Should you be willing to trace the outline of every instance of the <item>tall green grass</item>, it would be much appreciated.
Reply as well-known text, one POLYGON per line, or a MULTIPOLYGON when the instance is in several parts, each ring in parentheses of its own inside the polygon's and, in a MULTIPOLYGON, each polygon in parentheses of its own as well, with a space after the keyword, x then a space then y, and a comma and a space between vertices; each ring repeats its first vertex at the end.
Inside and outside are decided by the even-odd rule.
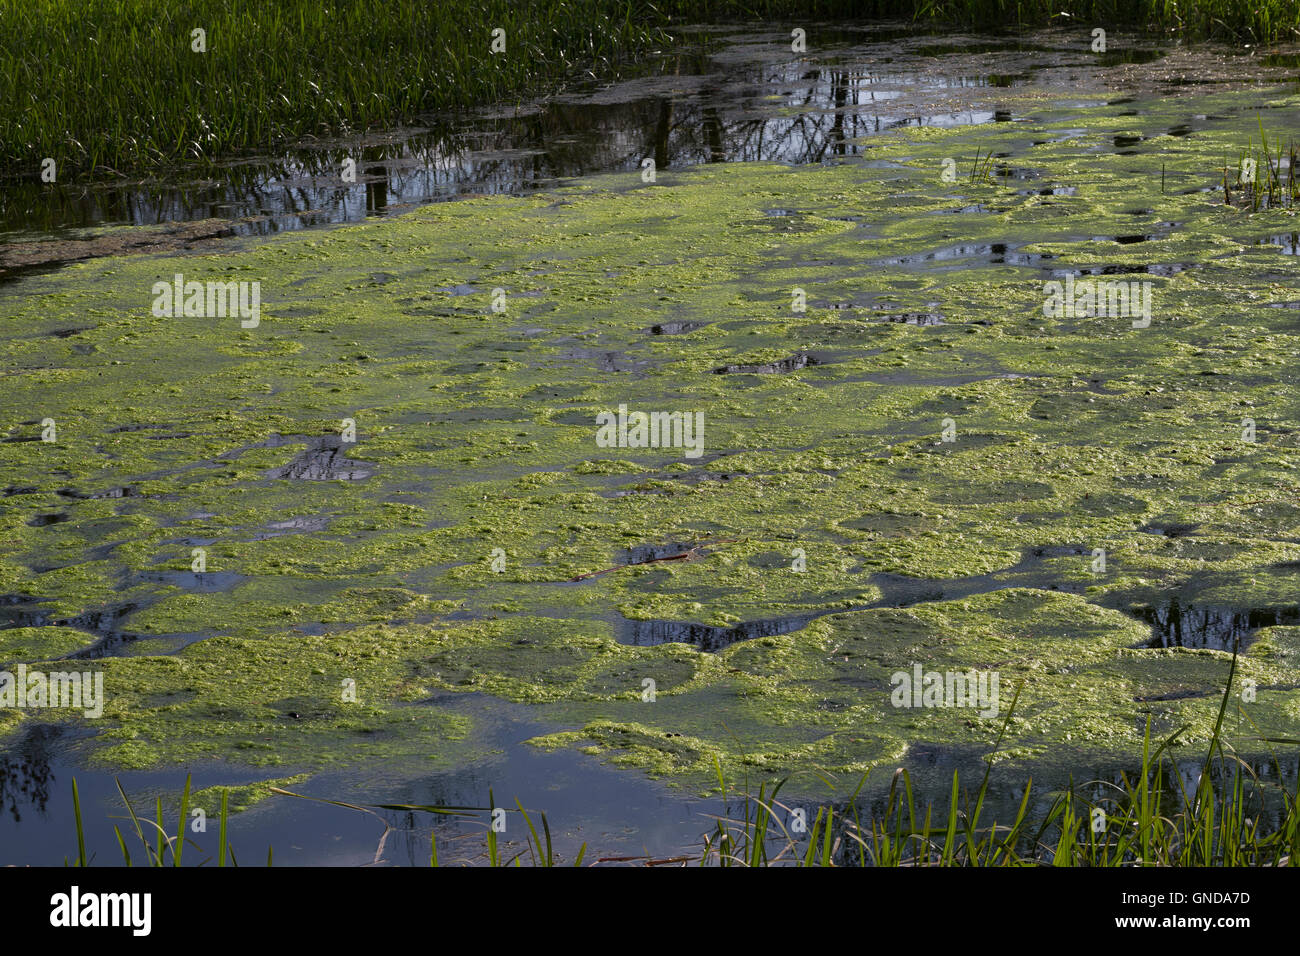
MULTIPOLYGON (((716 830, 706 838, 702 861, 728 865, 996 866, 1300 866, 1300 780, 1293 789, 1263 780, 1250 763, 1237 755, 1223 734, 1238 660, 1234 652, 1213 732, 1194 785, 1188 789, 1171 752, 1186 728, 1174 732, 1154 749, 1148 720, 1140 766, 1134 775, 1121 774, 1118 782, 1098 781, 1052 793, 1047 811, 1034 818, 1028 813, 1034 784, 1027 780, 1017 811, 1008 822, 985 818, 993 760, 1016 707, 1013 699, 980 782, 973 792, 965 792, 955 771, 946 808, 918 804, 907 770, 896 770, 882 811, 862 822, 856 800, 866 781, 865 774, 846 803, 840 806, 840 827, 832 834, 835 806, 819 807, 807 837, 789 832, 778 811, 793 811, 774 799, 784 780, 756 798, 745 796, 739 817, 717 817, 716 830), (1171 793, 1166 781, 1176 781, 1171 793)), ((1254 742, 1268 747, 1276 781, 1284 779, 1274 744, 1297 745, 1299 739, 1256 737, 1254 742)))
POLYGON ((741 19, 800 22, 841 17, 911 19, 924 26, 951 23, 997 29, 1058 23, 1174 29, 1190 35, 1234 35, 1261 41, 1298 37, 1300 5, 1291 0, 847 0, 537 0, 526 4, 497 0, 32 0, 0 0, 0 176, 37 176, 43 158, 55 159, 60 180, 199 160, 403 122, 426 112, 508 100, 580 73, 610 74, 629 57, 673 44, 669 30, 685 22, 741 19), (492 29, 505 30, 506 52, 490 52, 492 29), (207 52, 192 52, 191 32, 206 30, 207 52))
POLYGON ((420 113, 494 101, 580 69, 600 70, 655 41, 662 18, 648 4, 578 0, 539 0, 526 4, 494 0, 157 0, 0 0, 0 160, 34 168, 43 157, 54 157, 63 170, 125 169, 270 147, 282 141, 396 123, 420 113), (505 30, 505 53, 490 52, 493 28, 505 30), (206 53, 192 51, 191 30, 206 30, 206 53))
POLYGON ((1238 156, 1235 171, 1235 180, 1230 178, 1232 171, 1226 162, 1223 169, 1222 186, 1225 203, 1255 212, 1265 209, 1294 208, 1300 200, 1300 182, 1296 181, 1295 170, 1300 161, 1300 156, 1293 138, 1287 138, 1284 152, 1282 135, 1277 134, 1271 140, 1259 118, 1259 143, 1252 138, 1238 156), (1246 173, 1248 163, 1252 165, 1251 174, 1246 173))
MULTIPOLYGON (((162 797, 155 797, 155 818, 140 817, 119 780, 115 782, 144 861, 149 867, 181 866, 186 842, 194 843, 183 832, 190 821, 191 776, 187 776, 180 800, 175 835, 167 833, 162 797)), ((228 794, 223 790, 220 803, 217 866, 225 867, 227 859, 237 865, 233 851, 228 844, 228 794)), ((86 853, 85 838, 78 785, 75 776, 72 781, 73 806, 78 848, 77 866, 84 867, 91 863, 86 853)), ((118 826, 114 824, 114 835, 125 866, 130 867, 135 863, 126 839, 118 826)), ((268 867, 271 863, 271 855, 268 849, 268 867)))

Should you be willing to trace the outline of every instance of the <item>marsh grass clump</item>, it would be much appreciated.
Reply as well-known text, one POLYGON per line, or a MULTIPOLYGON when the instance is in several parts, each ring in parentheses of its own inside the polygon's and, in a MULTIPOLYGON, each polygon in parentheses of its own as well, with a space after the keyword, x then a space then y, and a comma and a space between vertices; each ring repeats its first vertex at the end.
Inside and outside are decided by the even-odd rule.
POLYGON ((991 168, 993 153, 991 149, 981 158, 981 151, 977 149, 971 168, 968 181, 972 184, 981 183, 989 184, 993 183, 991 168))
MULTIPOLYGON (((181 866, 186 843, 200 849, 184 832, 190 822, 191 776, 187 776, 180 800, 176 834, 168 834, 165 823, 162 796, 156 797, 154 818, 139 816, 119 780, 115 782, 131 824, 129 832, 134 834, 146 865, 150 867, 181 866)), ((238 865, 228 839, 228 793, 222 790, 218 820, 218 849, 215 865, 223 868, 228 860, 233 865, 238 865)), ((73 804, 78 850, 75 866, 85 867, 91 863, 87 855, 78 786, 75 776, 72 781, 73 804)), ((114 834, 125 866, 132 867, 134 862, 128 843, 119 826, 114 825, 114 834)), ((272 851, 268 848, 267 866, 272 864, 272 851)))
POLYGON ((1300 191, 1300 184, 1295 177, 1297 150, 1294 138, 1287 138, 1285 148, 1280 134, 1270 139, 1260 120, 1258 142, 1253 137, 1238 155, 1234 181, 1229 182, 1230 170, 1226 163, 1222 174, 1222 187, 1225 204, 1255 212, 1272 209, 1290 209, 1295 207, 1300 191))

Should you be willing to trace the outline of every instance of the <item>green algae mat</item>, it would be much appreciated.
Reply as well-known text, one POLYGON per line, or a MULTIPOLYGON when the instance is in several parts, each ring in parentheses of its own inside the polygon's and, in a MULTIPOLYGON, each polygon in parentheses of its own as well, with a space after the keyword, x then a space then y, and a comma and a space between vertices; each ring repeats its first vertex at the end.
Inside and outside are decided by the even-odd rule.
POLYGON ((866 158, 813 167, 736 164, 598 177, 532 196, 449 202, 366 224, 238 242, 200 253, 101 259, 0 287, 0 664, 103 675, 102 713, 14 704, 0 708, 0 733, 55 721, 91 731, 84 758, 109 771, 216 760, 288 774, 384 764, 441 769, 470 759, 486 745, 474 720, 449 702, 466 693, 526 704, 551 731, 533 740, 701 787, 710 774, 885 771, 936 749, 988 753, 1018 693, 998 759, 1024 769, 1133 764, 1147 725, 1201 754, 1217 715, 1235 646, 1241 648, 1229 724, 1239 750, 1262 753, 1258 738, 1300 736, 1300 400, 1300 275, 1293 211, 1226 204, 1221 181, 1257 132, 1295 129, 1300 97, 1278 90, 1206 95, 1188 105, 1037 102, 1015 123, 901 130, 863 142, 866 158), (899 705, 899 673, 996 676, 1000 707, 899 705), (190 294, 190 285, 243 291, 245 313, 190 294))

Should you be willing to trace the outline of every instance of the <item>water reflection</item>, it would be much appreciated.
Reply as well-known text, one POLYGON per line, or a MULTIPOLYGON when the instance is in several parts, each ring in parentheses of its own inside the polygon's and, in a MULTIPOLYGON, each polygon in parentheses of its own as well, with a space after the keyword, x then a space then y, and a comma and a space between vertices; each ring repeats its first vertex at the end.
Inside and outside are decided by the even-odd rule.
POLYGON ((526 106, 428 118, 425 125, 354 138, 307 143, 278 155, 244 157, 199 173, 180 173, 169 179, 92 185, 11 183, 0 189, 0 228, 28 233, 107 223, 155 224, 208 219, 232 220, 236 233, 259 235, 401 211, 419 204, 467 195, 525 192, 591 173, 635 170, 650 156, 660 170, 727 161, 765 161, 796 164, 819 163, 862 154, 864 138, 902 126, 945 126, 1014 121, 1015 113, 999 100, 1005 90, 1040 81, 1055 70, 1074 76, 1099 64, 1070 45, 992 42, 986 38, 949 49, 882 29, 827 34, 824 47, 799 56, 769 38, 723 30, 698 34, 677 51, 638 63, 631 77, 615 83, 592 83, 526 106), (355 161, 355 182, 344 180, 344 162, 355 161))
POLYGON ((1266 607, 1244 607, 1182 604, 1176 596, 1159 606, 1138 608, 1135 613, 1152 626, 1152 637, 1146 646, 1154 648, 1180 647, 1226 651, 1246 648, 1260 628, 1300 624, 1300 606, 1266 607))
POLYGON ((24 811, 29 809, 38 814, 45 813, 55 776, 50 765, 54 745, 62 735, 62 730, 56 726, 40 725, 31 729, 11 748, 0 754, 0 816, 9 816, 16 823, 22 821, 24 811))

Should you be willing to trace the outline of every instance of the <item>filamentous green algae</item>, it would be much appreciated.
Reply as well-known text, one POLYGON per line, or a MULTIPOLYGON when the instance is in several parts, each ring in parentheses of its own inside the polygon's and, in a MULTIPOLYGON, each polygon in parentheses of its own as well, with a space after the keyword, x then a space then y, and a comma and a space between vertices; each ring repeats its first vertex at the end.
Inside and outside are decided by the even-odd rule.
POLYGON ((445 701, 470 692, 526 704, 554 731, 534 740, 684 780, 735 772, 866 771, 936 752, 987 753, 1017 692, 999 760, 1060 768, 1132 762, 1148 723, 1195 747, 1211 735, 1236 639, 1243 644, 1232 713, 1244 737, 1293 735, 1300 716, 1296 589, 1300 572, 1297 260, 1270 239, 1295 230, 1291 210, 1245 212, 1222 202, 1223 156, 1240 152, 1264 109, 1272 127, 1296 121, 1296 97, 1256 92, 1200 96, 1196 110, 1224 118, 1172 136, 1187 107, 1152 101, 1135 115, 1047 100, 1017 123, 903 130, 871 141, 870 161, 797 168, 751 163, 600 177, 542 193, 440 204, 387 220, 232 244, 203 254, 102 259, 11 283, 0 297, 3 427, 0 529, 0 655, 6 662, 103 672, 109 701, 97 721, 52 708, 2 712, 9 735, 39 720, 89 725, 102 767, 168 766, 205 758, 305 770, 391 760, 443 766, 473 755, 476 727, 445 701), (155 314, 153 287, 184 281, 260 284, 260 318, 155 314), (900 674, 997 674, 1001 707, 895 706, 900 674), (1150 308, 1094 309, 1081 297, 1114 280, 1150 308), (703 422, 698 458, 673 434, 688 414, 703 422), (598 415, 619 412, 632 429, 598 443, 598 415), (663 413, 664 430, 637 436, 636 413, 663 413), (998 157, 984 178, 968 170, 977 150, 998 157))

